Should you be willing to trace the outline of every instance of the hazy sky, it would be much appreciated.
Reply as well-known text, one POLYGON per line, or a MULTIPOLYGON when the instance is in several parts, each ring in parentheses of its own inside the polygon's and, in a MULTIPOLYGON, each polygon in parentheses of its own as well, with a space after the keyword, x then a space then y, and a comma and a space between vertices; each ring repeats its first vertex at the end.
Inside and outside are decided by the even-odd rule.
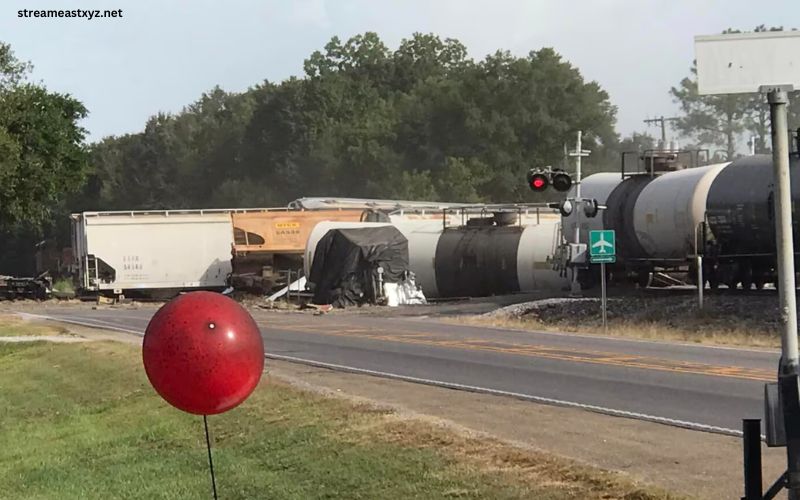
POLYGON ((392 50, 400 40, 419 30, 461 40, 475 60, 502 48, 519 56, 548 45, 580 69, 586 79, 598 81, 618 108, 618 132, 645 131, 644 118, 675 113, 676 109, 667 92, 687 74, 693 58, 693 35, 717 33, 728 27, 750 29, 760 24, 800 28, 800 4, 797 0, 657 1, 635 0, 575 1, 539 0, 517 1, 431 0, 381 1, 376 0, 210 1, 83 0, 79 1, 5 0, 0 5, 0 39, 11 44, 17 56, 35 64, 33 79, 43 81, 50 89, 75 95, 91 112, 84 124, 93 141, 107 135, 140 131, 148 117, 160 111, 178 111, 216 84, 229 91, 241 91, 265 79, 276 81, 301 73, 303 60, 335 35, 343 39, 365 31, 376 31, 392 50), (122 19, 43 19, 18 17, 18 9, 122 9, 122 19))

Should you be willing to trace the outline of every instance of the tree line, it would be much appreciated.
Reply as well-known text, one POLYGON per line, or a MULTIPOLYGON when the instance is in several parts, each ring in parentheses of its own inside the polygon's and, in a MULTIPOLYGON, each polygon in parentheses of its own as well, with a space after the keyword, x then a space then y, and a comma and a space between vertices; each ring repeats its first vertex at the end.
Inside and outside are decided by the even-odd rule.
MULTIPOLYGON (((758 93, 702 96, 698 94, 696 65, 692 64, 689 75, 676 86, 670 89, 670 94, 680 106, 681 114, 675 123, 677 131, 685 138, 691 140, 696 147, 712 149, 711 156, 721 160, 733 160, 736 156, 737 144, 743 135, 757 155, 771 152, 769 107, 766 103, 766 96, 758 93)), ((800 91, 789 92, 788 122, 791 131, 800 127, 800 91)), ((783 31, 783 27, 768 27, 759 24, 753 31, 758 32, 783 31)), ((723 34, 743 32, 735 29, 726 29, 723 34)))
POLYGON ((543 49, 519 58, 501 51, 478 62, 468 58, 466 48, 455 40, 419 34, 403 41, 392 51, 372 32, 343 41, 335 38, 304 61, 304 78, 292 78, 280 83, 264 82, 243 93, 231 94, 216 87, 177 115, 160 114, 150 119, 141 133, 108 138, 91 147, 93 173, 87 208, 120 209, 282 205, 297 197, 314 195, 442 200, 466 202, 531 200, 524 179, 528 168, 560 161, 565 141, 572 141, 576 130, 587 130, 587 147, 597 152, 589 162, 598 168, 618 141, 614 128, 614 108, 598 83, 584 81, 579 72, 551 49, 543 49))
MULTIPOLYGON (((579 71, 549 47, 519 57, 501 50, 480 60, 471 59, 462 43, 430 34, 413 34, 392 51, 377 34, 368 32, 343 41, 335 37, 304 61, 304 75, 279 82, 265 81, 237 94, 214 88, 176 114, 160 113, 150 118, 141 132, 109 137, 89 145, 78 122, 88 112, 79 101, 27 82, 28 64, 17 61, 7 44, 0 45, 0 272, 18 273, 38 240, 54 238, 61 247, 69 245, 67 214, 75 211, 280 206, 299 196, 342 196, 477 202, 512 202, 553 200, 557 194, 533 195, 525 183, 525 174, 530 167, 562 166, 565 144, 572 148, 577 130, 584 130, 584 147, 593 153, 584 163, 586 172, 618 169, 620 151, 655 147, 651 136, 638 134, 621 140, 615 129, 616 109, 598 83, 585 80, 579 71)), ((719 143, 732 129, 736 135, 758 123, 755 103, 749 112, 730 115, 728 107, 716 104, 716 96, 696 96, 696 81, 690 76, 671 91, 685 113, 678 129, 700 147, 719 143)))

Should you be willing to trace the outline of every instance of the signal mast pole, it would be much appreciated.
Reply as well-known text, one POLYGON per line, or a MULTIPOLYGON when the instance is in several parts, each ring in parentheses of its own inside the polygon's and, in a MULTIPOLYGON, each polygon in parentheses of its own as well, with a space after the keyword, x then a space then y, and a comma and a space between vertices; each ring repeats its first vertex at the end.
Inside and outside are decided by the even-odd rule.
POLYGON ((782 346, 782 355, 779 370, 779 388, 783 407, 787 449, 787 473, 786 486, 790 500, 800 500, 800 428, 797 419, 800 414, 800 399, 798 395, 798 374, 800 370, 798 355, 798 340, 792 221, 787 114, 788 95, 786 90, 779 88, 769 89, 768 100, 770 106, 773 153, 773 162, 776 190, 776 203, 775 207, 778 279, 778 284, 782 346))
MULTIPOLYGON (((581 169, 582 157, 590 155, 590 151, 582 149, 582 131, 578 130, 577 134, 576 147, 574 151, 569 153, 569 156, 576 158, 576 173, 574 183, 576 187, 575 194, 575 239, 576 244, 580 243, 580 210, 578 209, 581 203, 581 169)), ((580 294, 581 290, 578 280, 578 267, 573 265, 573 270, 571 288, 571 293, 574 295, 580 294)))

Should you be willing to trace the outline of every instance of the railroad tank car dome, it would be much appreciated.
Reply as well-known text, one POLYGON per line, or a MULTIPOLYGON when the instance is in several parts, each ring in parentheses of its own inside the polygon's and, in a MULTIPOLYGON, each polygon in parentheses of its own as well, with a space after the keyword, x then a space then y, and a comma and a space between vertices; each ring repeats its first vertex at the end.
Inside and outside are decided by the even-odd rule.
POLYGON ((633 211, 632 228, 645 257, 656 259, 683 259, 695 253, 695 244, 702 245, 702 237, 699 233, 700 223, 704 222, 707 197, 712 184, 717 177, 730 163, 717 164, 675 171, 663 174, 646 184, 637 197, 633 211))
MULTIPOLYGON (((620 173, 603 172, 590 175, 581 180, 581 197, 586 198, 595 198, 601 206, 606 203, 611 192, 623 181, 620 173)), ((562 224, 564 237, 568 243, 575 243, 575 227, 579 220, 581 226, 580 241, 584 242, 588 241, 588 231, 604 229, 603 217, 599 215, 593 218, 586 217, 581 210, 574 210, 570 216, 562 218, 562 224)), ((576 192, 576 186, 572 186, 566 197, 574 197, 576 192)))
MULTIPOLYGON (((706 209, 710 238, 716 241, 718 254, 737 255, 752 254, 773 255, 775 250, 774 215, 774 175, 771 155, 755 155, 735 160, 717 176, 709 191, 706 209)), ((800 176, 797 171, 800 164, 797 158, 793 157, 790 164, 794 239, 798 241, 798 216, 800 216, 800 176)))

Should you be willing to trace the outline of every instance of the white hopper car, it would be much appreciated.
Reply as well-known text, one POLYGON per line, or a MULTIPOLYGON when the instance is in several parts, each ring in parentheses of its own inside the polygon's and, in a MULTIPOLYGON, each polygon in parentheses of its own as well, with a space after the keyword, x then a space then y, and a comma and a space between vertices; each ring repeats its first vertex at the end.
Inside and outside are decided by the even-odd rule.
POLYGON ((72 243, 78 271, 79 287, 86 291, 119 294, 137 290, 194 289, 223 289, 231 272, 231 250, 234 242, 229 210, 188 210, 178 211, 85 212, 71 215, 72 243))

